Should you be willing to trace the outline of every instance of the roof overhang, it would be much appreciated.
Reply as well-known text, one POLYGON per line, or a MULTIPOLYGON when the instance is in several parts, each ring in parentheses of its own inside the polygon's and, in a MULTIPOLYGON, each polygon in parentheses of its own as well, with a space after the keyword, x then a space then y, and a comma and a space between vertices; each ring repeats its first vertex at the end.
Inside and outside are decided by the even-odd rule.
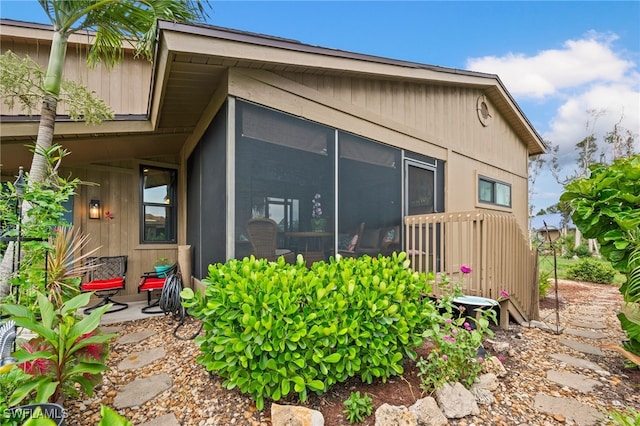
MULTIPOLYGON (((213 73, 231 67, 238 67, 276 71, 291 71, 305 73, 343 75, 347 74, 365 76, 369 78, 407 80, 440 85, 474 87, 483 91, 495 107, 510 124, 519 137, 525 142, 530 155, 545 153, 546 148, 543 141, 497 75, 428 65, 413 62, 397 60, 303 44, 297 41, 206 25, 188 24, 160 21, 159 26, 160 34, 156 64, 156 79, 153 96, 161 98, 153 100, 151 112, 152 121, 156 122, 166 106, 166 94, 177 74, 194 75, 207 69, 213 73)), ((204 110, 206 99, 198 107, 199 112, 204 110)), ((194 99, 196 92, 189 99, 194 99)))
MULTIPOLYGON (((93 142, 97 139, 117 136, 126 140, 135 135, 163 135, 163 139, 171 139, 175 145, 172 153, 176 155, 195 130, 203 127, 208 118, 204 112, 211 110, 212 100, 220 97, 219 88, 226 85, 226 71, 230 66, 271 71, 292 71, 304 73, 340 75, 355 75, 369 78, 407 80, 437 85, 473 87, 482 90, 527 146, 530 155, 545 153, 544 142, 496 75, 428 65, 379 57, 308 45, 292 40, 256 34, 207 25, 177 23, 160 21, 157 48, 154 60, 148 114, 144 116, 124 117, 95 126, 65 121, 57 122, 55 131, 57 139, 65 141, 75 140, 76 144, 93 142)), ((2 141, 13 145, 35 139, 38 117, 24 118, 18 121, 3 116, 2 141)), ((42 40, 52 40, 51 26, 2 20, 2 37, 20 37, 42 40)), ((90 33, 73 36, 74 43, 90 43, 90 33)), ((149 151, 139 150, 138 155, 153 155, 153 145, 148 145, 149 151)), ((5 147, 2 161, 7 162, 5 147)), ((92 150, 80 149, 88 155, 92 150)))

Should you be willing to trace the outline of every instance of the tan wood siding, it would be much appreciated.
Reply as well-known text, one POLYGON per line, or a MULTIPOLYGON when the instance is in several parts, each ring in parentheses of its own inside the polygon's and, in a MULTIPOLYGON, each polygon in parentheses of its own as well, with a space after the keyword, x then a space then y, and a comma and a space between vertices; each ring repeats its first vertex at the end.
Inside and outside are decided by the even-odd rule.
POLYGON ((153 270, 153 265, 158 258, 165 257, 172 261, 177 261, 178 245, 140 245, 139 240, 140 218, 139 208, 140 207, 138 161, 130 161, 108 166, 94 166, 90 168, 76 168, 68 170, 74 176, 89 184, 81 186, 74 200, 74 225, 79 226, 91 239, 89 248, 100 247, 97 255, 103 256, 112 255, 128 255, 128 267, 125 290, 116 298, 119 300, 132 300, 145 299, 146 295, 138 295, 137 290, 138 281, 143 272, 153 270), (88 204, 91 199, 100 199, 102 217, 98 220, 88 218, 88 204), (113 220, 104 216, 107 211, 112 215, 113 220))
POLYGON ((356 78, 310 75, 290 72, 279 75, 262 71, 231 70, 229 81, 230 94, 402 148, 446 161, 446 194, 445 205, 447 211, 465 211, 477 208, 477 173, 511 184, 512 190, 512 212, 523 230, 527 229, 527 148, 504 118, 489 104, 492 117, 488 126, 484 127, 477 117, 476 105, 478 97, 484 94, 479 89, 420 84, 400 81, 368 81, 356 78))
MULTIPOLYGON (((131 51, 126 52, 122 62, 112 69, 108 69, 102 65, 98 65, 94 68, 88 67, 86 62, 87 52, 87 45, 69 43, 63 77, 68 80, 81 84, 93 91, 110 106, 115 114, 122 115, 138 115, 147 113, 150 88, 152 63, 144 59, 134 59, 131 51)), ((10 50, 20 56, 27 55, 46 70, 50 48, 50 42, 43 40, 36 42, 3 37, 0 49, 2 53, 10 50)), ((0 114, 13 115, 24 112, 15 110, 10 112, 3 103, 0 107, 0 114)), ((66 114, 67 108, 63 103, 58 106, 58 114, 66 114)), ((34 113, 39 114, 39 105, 34 113)))

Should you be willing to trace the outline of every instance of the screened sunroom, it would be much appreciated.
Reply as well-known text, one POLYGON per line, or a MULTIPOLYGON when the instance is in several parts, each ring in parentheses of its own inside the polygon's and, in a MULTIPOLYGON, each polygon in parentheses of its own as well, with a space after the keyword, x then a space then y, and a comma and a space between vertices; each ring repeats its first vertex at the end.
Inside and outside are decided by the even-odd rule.
POLYGON ((444 189, 444 163, 440 161, 242 100, 232 99, 220 110, 188 160, 188 210, 190 217, 187 222, 188 243, 195 248, 196 266, 195 271, 198 278, 206 276, 206 265, 232 257, 241 258, 253 253, 253 245, 246 226, 254 218, 270 218, 277 224, 277 249, 303 254, 309 262, 324 260, 337 253, 354 256, 382 254, 401 247, 403 215, 443 211, 444 189), (235 133, 228 135, 227 128, 235 128, 235 133))

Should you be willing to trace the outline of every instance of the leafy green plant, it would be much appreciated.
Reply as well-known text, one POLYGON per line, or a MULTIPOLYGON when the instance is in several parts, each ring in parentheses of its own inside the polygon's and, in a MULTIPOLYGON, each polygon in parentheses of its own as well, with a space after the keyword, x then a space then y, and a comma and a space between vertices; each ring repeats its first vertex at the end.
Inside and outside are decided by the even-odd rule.
POLYGON ((161 257, 155 261, 154 266, 160 267, 171 266, 172 263, 165 257, 161 257))
POLYGON ((365 392, 362 396, 359 391, 351 392, 349 398, 342 403, 346 407, 343 412, 350 423, 361 423, 364 419, 366 417, 371 415, 373 411, 372 397, 365 392))
POLYGON ((0 424, 3 426, 17 426, 22 423, 23 417, 8 410, 16 404, 10 404, 10 401, 13 394, 19 387, 32 379, 33 377, 23 371, 14 364, 9 364, 4 366, 0 367, 0 424))
POLYGON ((201 350, 198 361, 224 379, 224 386, 231 389, 236 387, 254 398, 259 409, 263 408, 265 397, 276 401, 295 392, 304 402, 309 391, 322 392, 334 384, 355 376, 370 384, 374 378, 384 379, 403 372, 402 361, 405 356, 415 359, 417 355, 413 349, 423 343, 422 333, 429 325, 435 306, 425 295, 431 292, 424 275, 410 270, 405 252, 390 256, 330 259, 329 263, 317 262, 308 270, 301 255, 294 265, 287 264, 282 257, 275 263, 251 256, 242 260, 233 259, 224 264, 210 265, 204 295, 194 293, 188 288, 181 293, 189 313, 203 322, 205 334, 195 339, 201 350))
POLYGON ((613 410, 606 412, 612 421, 612 424, 618 426, 640 426, 640 412, 639 412, 632 408, 628 408, 624 410, 613 410))
POLYGON ((111 408, 102 404, 100 409, 101 415, 101 419, 97 426, 131 426, 134 424, 124 417, 119 414, 111 408))
MULTIPOLYGON (((448 382, 459 382, 469 387, 474 383, 481 370, 483 358, 477 354, 485 336, 493 336, 493 332, 489 327, 491 319, 496 324, 496 312, 492 309, 482 309, 477 317, 472 317, 454 305, 453 299, 460 294, 460 284, 453 284, 443 296, 438 301, 438 310, 433 313, 430 322, 431 326, 422 334, 433 346, 426 358, 421 358, 416 365, 420 370, 418 374, 421 379, 421 387, 427 391, 432 391, 448 382)), ((471 272, 471 268, 462 265, 461 272, 466 275, 471 272)), ((501 291, 501 297, 508 297, 507 292, 501 291)))
POLYGON ((590 168, 590 176, 568 184, 559 200, 569 202, 574 211, 571 218, 586 238, 594 238, 598 240, 601 254, 610 261, 613 267, 627 276, 627 280, 620 288, 625 305, 618 317, 629 339, 628 350, 636 355, 640 355, 640 319, 627 313, 637 311, 640 300, 640 155, 617 160, 611 166, 595 165, 590 168))
POLYGON ((589 258, 585 259, 582 259, 568 268, 566 272, 567 278, 573 280, 590 282, 594 283, 609 284, 612 282, 615 276, 616 272, 611 265, 589 258))
POLYGON ((539 285, 539 297, 541 301, 544 298, 548 295, 549 288, 552 286, 551 278, 551 271, 547 270, 540 270, 538 278, 539 282, 538 287, 539 285))
POLYGON ((108 342, 116 334, 99 334, 97 330, 101 317, 110 305, 98 308, 85 318, 76 311, 88 304, 91 293, 80 294, 67 301, 58 308, 42 293, 38 293, 37 298, 41 319, 36 318, 32 310, 24 306, 13 304, 2 304, 0 307, 3 312, 10 315, 18 327, 22 327, 35 333, 37 337, 26 343, 13 355, 23 370, 35 377, 16 389, 9 402, 12 406, 19 403, 33 392, 37 391, 36 402, 57 402, 64 396, 78 396, 78 391, 75 386, 76 382, 88 396, 92 396, 94 387, 100 382, 103 371, 107 369, 105 363, 108 353, 108 342))
POLYGON ((31 181, 28 173, 25 178, 26 184, 20 198, 13 182, 7 183, 7 191, 0 191, 0 205, 5 237, 17 238, 19 232, 22 239, 19 269, 10 279, 13 290, 6 301, 34 307, 37 293, 52 290, 51 295, 66 298, 63 294, 54 291, 69 288, 64 285, 70 277, 64 271, 70 271, 69 267, 83 261, 79 252, 87 242, 80 241, 81 235, 76 235, 67 241, 68 248, 78 244, 83 246, 70 251, 59 250, 66 247, 59 246, 63 241, 53 237, 57 235, 53 230, 69 226, 64 217, 66 211, 64 204, 83 182, 78 179, 67 179, 59 175, 59 169, 62 159, 70 153, 57 144, 47 150, 38 153, 46 159, 47 165, 46 179, 42 182, 31 181), (19 200, 30 207, 24 215, 19 210, 19 200), (49 265, 45 266, 45 261, 49 257, 49 265))

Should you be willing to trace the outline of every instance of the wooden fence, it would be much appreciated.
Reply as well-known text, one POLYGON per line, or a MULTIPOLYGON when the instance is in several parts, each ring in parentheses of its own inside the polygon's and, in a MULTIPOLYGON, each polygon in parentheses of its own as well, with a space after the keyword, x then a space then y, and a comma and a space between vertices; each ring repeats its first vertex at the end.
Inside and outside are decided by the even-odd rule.
POLYGON ((433 296, 440 296, 444 290, 439 287, 445 280, 445 274, 450 283, 461 283, 463 294, 471 296, 480 296, 495 299, 500 299, 501 290, 509 293, 509 298, 502 304, 516 321, 520 322, 538 318, 539 306, 538 290, 537 253, 531 249, 529 241, 512 215, 485 211, 461 212, 405 216, 404 246, 412 266, 417 271, 433 273, 433 296), (472 272, 468 274, 460 273, 460 267, 464 265, 471 268, 472 272))

